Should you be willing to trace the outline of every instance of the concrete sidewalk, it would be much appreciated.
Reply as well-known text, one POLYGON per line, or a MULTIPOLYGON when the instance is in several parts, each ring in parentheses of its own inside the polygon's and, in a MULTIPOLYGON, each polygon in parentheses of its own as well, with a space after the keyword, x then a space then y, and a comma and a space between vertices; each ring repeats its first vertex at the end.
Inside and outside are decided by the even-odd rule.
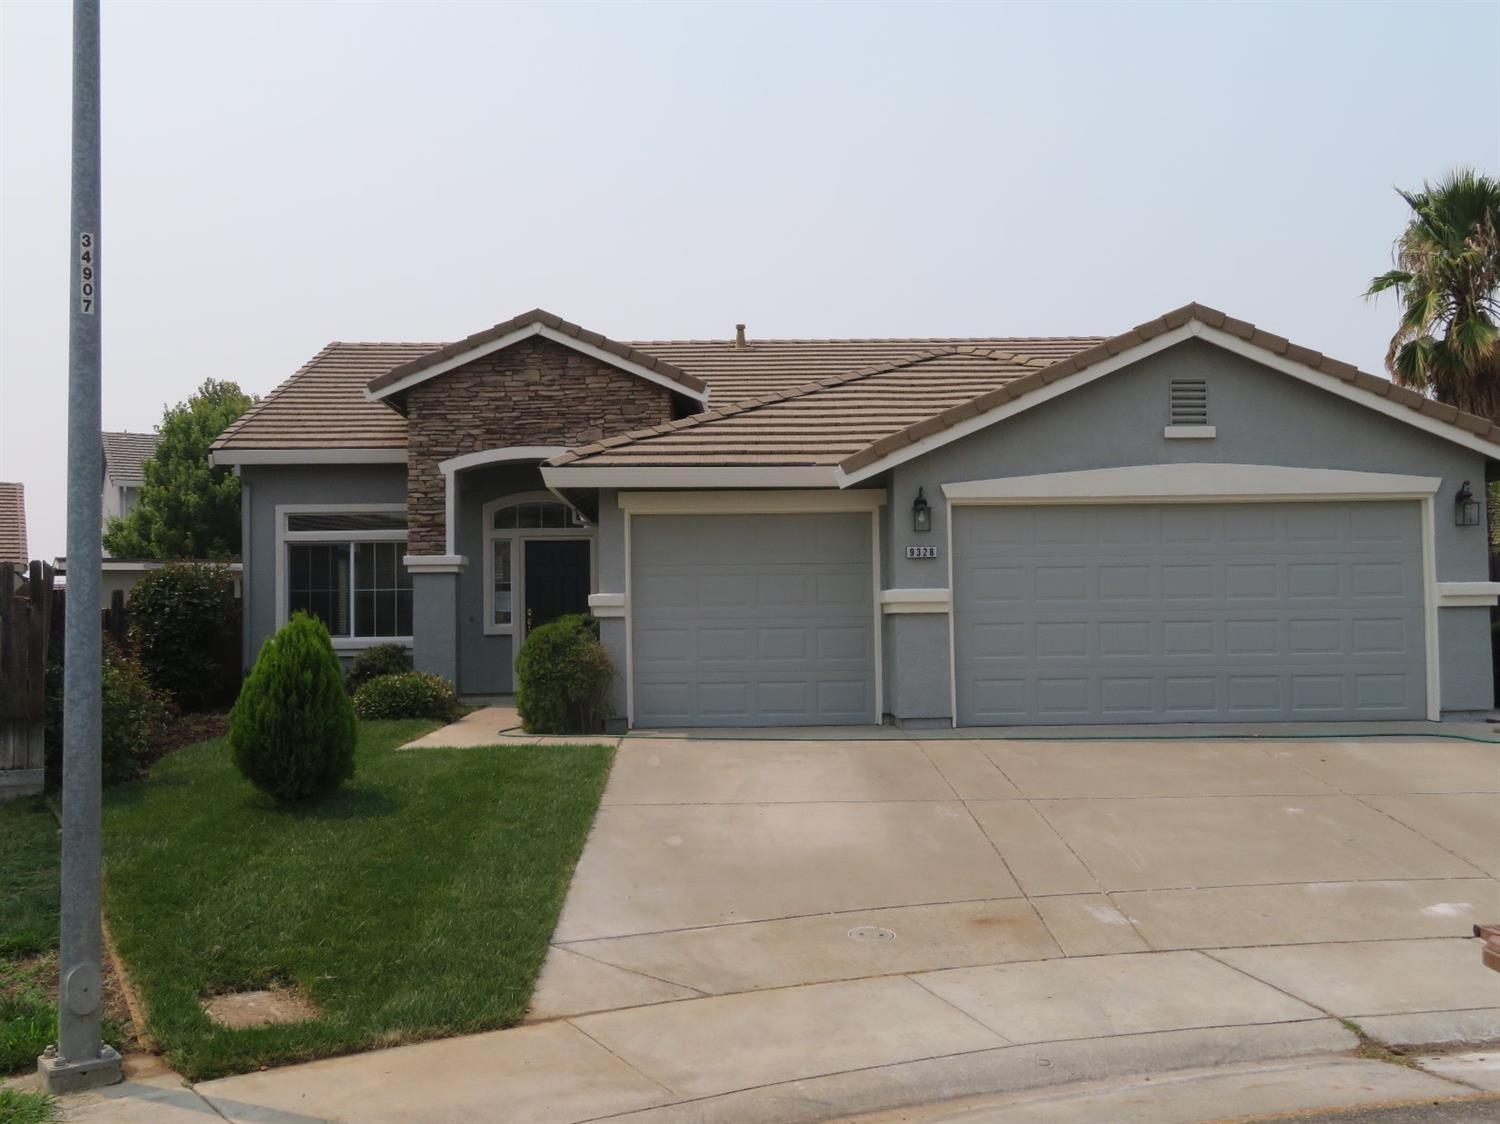
MULTIPOLYGON (((1475 742, 1425 739, 1102 741, 719 741, 625 738, 534 998, 530 1026, 205 1082, 195 1094, 230 1121, 406 1120, 807 1122, 906 1109, 961 1098, 987 1098, 1106 1080, 1118 1106, 1170 1073, 1182 1107, 1163 1121, 1475 1093, 1483 1068, 1418 1071, 1369 1059, 1332 1058, 1360 1049, 1500 1040, 1500 975, 1483 970, 1470 925, 1500 916, 1500 747, 1475 742)), ((1146 1119, 1143 1115, 1077 1115, 1057 1098, 1008 1108, 1003 1120, 1146 1119)), ((983 1120, 998 1116, 897 1115, 878 1120, 983 1120)))

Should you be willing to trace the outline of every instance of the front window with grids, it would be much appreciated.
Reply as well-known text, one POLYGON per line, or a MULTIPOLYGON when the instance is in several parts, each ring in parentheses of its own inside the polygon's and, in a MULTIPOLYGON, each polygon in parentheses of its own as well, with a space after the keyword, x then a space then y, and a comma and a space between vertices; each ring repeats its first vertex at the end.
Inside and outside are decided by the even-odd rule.
POLYGON ((301 609, 322 619, 335 639, 408 639, 412 634, 412 582, 402 559, 406 552, 406 521, 404 511, 376 511, 356 512, 296 512, 285 516, 287 616, 301 609))

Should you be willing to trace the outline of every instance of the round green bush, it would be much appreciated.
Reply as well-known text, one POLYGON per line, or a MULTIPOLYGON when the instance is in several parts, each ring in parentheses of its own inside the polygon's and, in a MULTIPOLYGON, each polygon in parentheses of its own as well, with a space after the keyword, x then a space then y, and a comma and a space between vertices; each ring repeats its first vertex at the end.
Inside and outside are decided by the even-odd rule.
POLYGON ((377 677, 412 671, 412 659, 409 650, 403 645, 391 643, 376 645, 360 652, 355 658, 346 680, 346 687, 350 694, 355 694, 362 685, 377 677))
POLYGON ((379 676, 369 680, 359 687, 353 698, 354 711, 360 719, 386 719, 425 718, 450 721, 456 716, 459 704, 453 686, 440 676, 411 671, 379 676))
POLYGON ((608 653, 598 639, 598 623, 590 616, 572 613, 529 631, 518 655, 516 670, 516 705, 525 731, 540 734, 594 733, 601 730, 610 713, 608 696, 615 672, 608 653))
POLYGON ((231 573, 225 566, 211 563, 175 563, 147 571, 131 591, 127 605, 130 638, 152 683, 171 694, 177 705, 188 712, 221 707, 233 699, 241 674, 239 609, 231 573))
POLYGON ((298 611, 286 625, 265 642, 232 710, 229 740, 237 767, 248 780, 280 801, 290 802, 328 794, 353 775, 356 734, 355 717, 326 627, 319 619, 298 611))

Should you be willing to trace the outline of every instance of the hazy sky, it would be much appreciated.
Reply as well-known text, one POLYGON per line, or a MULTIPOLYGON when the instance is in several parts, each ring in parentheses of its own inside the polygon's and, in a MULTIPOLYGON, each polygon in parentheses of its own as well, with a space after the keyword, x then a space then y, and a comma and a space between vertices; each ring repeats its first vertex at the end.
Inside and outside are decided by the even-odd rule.
MULTIPOLYGON (((1500 4, 1081 5, 611 5, 106 3, 103 16, 104 212, 102 258, 105 428, 146 430, 207 376, 265 393, 329 339, 451 340, 538 305, 617 338, 725 336, 744 320, 752 336, 1114 333, 1194 298, 1379 372, 1395 308, 1360 299, 1405 219, 1392 185, 1413 186, 1463 162, 1500 174, 1500 4)), ((26 482, 33 557, 64 552, 70 5, 0 1, 0 478, 26 482)))

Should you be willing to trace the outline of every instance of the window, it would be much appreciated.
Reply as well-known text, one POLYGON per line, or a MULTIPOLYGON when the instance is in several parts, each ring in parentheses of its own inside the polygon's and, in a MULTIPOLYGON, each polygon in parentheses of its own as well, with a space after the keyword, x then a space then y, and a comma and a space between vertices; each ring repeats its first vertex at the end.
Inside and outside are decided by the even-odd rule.
POLYGON ((407 548, 404 511, 376 511, 293 512, 285 515, 286 614, 305 611, 323 620, 332 637, 349 640, 403 638, 412 636, 412 580, 402 560, 407 548))
POLYGON ((493 528, 497 530, 542 528, 551 529, 579 528, 585 526, 576 511, 559 502, 551 501, 535 501, 514 504, 494 511, 493 528))
POLYGON ((512 548, 514 540, 507 538, 492 539, 492 594, 491 623, 496 626, 508 626, 512 624, 512 548))

